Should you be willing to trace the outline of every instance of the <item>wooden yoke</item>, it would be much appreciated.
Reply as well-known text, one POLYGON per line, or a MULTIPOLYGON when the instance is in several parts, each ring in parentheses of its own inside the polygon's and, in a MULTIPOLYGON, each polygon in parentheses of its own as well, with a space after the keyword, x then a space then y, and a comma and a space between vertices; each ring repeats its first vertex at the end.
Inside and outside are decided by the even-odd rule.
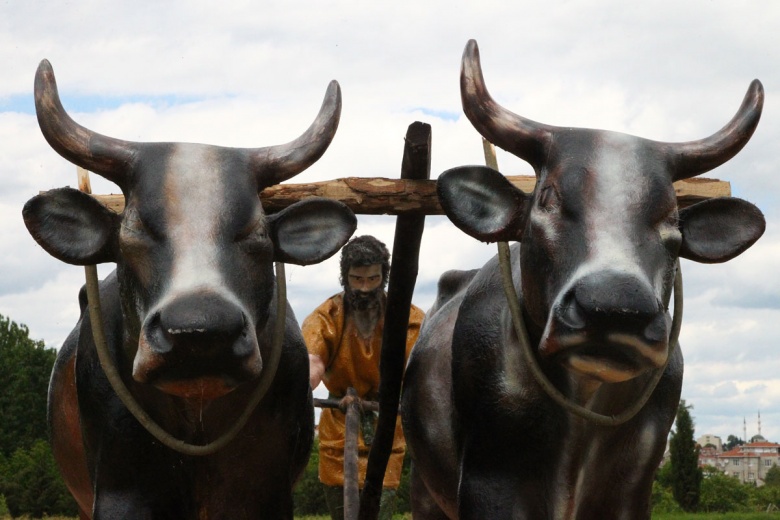
MULTIPOLYGON (((262 191, 261 198, 265 210, 268 214, 277 212, 296 202, 311 197, 325 197, 343 202, 357 214, 382 215, 401 215, 409 213, 431 215, 442 215, 443 211, 436 196, 436 180, 393 179, 378 177, 349 177, 327 181, 305 184, 282 184, 269 187, 262 191)), ((681 209, 708 198, 731 196, 730 182, 715 179, 699 178, 690 178, 673 183, 678 200, 678 205, 681 209)), ((120 193, 109 195, 95 195, 96 199, 113 211, 120 213, 124 207, 124 198, 120 193)), ((524 192, 531 193, 535 184, 535 176, 507 176, 507 179, 524 192)))

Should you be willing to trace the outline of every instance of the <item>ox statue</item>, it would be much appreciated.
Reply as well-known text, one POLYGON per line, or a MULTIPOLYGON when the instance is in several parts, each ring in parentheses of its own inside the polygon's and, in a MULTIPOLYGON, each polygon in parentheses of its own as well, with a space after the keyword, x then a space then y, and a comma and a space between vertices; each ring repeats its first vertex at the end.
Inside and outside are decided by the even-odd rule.
POLYGON ((32 198, 23 208, 24 221, 35 240, 54 257, 76 266, 115 261, 116 269, 99 286, 106 345, 125 388, 154 422, 180 442, 199 447, 221 437, 243 413, 249 413, 247 423, 225 447, 203 456, 177 452, 152 437, 114 392, 98 359, 85 296, 81 296, 82 316, 59 352, 50 385, 49 414, 55 458, 84 518, 117 519, 292 518, 292 486, 307 462, 313 436, 313 412, 306 349, 292 310, 281 297, 273 273, 273 261, 307 265, 328 258, 351 236, 357 223, 354 214, 341 203, 320 199, 300 202, 274 215, 265 215, 259 196, 260 190, 296 175, 319 159, 331 142, 340 118, 341 96, 337 82, 330 83, 318 117, 306 132, 288 144, 250 149, 179 143, 136 143, 103 136, 75 123, 62 107, 51 65, 43 60, 34 79, 38 122, 47 141, 62 157, 119 185, 127 203, 122 214, 113 214, 85 193, 69 188, 53 190, 32 198), (269 369, 274 326, 281 332, 277 368, 258 407, 247 411, 248 400, 269 369), (274 323, 287 307, 285 323, 274 323))
POLYGON ((496 257, 474 272, 448 271, 439 281, 440 294, 427 318, 407 367, 403 394, 404 428, 414 463, 413 502, 415 518, 506 519, 649 519, 651 487, 679 403, 684 358, 671 333, 670 303, 679 257, 703 263, 725 262, 747 249, 761 236, 766 225, 762 213, 752 204, 732 197, 708 200, 680 210, 672 182, 703 173, 729 160, 746 144, 758 123, 764 98, 760 82, 754 81, 733 121, 708 139, 684 143, 663 143, 607 131, 549 126, 528 120, 497 105, 485 88, 476 42, 470 40, 464 52, 460 79, 463 110, 476 129, 487 139, 533 165, 537 187, 526 195, 493 169, 477 166, 453 168, 439 177, 437 194, 448 216, 461 230, 482 241, 519 241, 510 249, 513 293, 524 328, 514 328, 496 257), (523 357, 519 330, 528 330, 530 357, 523 357), (533 376, 532 364, 541 370, 542 378, 533 376), (551 396, 557 392, 568 406, 551 396))

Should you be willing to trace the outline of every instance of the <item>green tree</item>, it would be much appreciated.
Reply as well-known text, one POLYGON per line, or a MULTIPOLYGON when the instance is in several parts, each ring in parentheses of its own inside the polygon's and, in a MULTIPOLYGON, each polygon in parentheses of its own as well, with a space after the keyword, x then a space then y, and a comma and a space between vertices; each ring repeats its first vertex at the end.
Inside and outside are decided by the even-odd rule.
POLYGON ((723 447, 724 451, 729 451, 740 445, 744 445, 746 443, 742 439, 738 437, 733 435, 729 435, 726 442, 723 447))
POLYGON ((37 439, 47 439, 46 410, 48 383, 57 352, 45 347, 42 341, 31 340, 28 328, 0 315, 0 379, 2 386, 0 393, 0 453, 9 456, 19 448, 29 448, 37 439))
POLYGON ((655 480, 653 483, 651 499, 652 512, 655 514, 681 513, 681 509, 679 505, 675 500, 669 488, 664 486, 659 480, 655 480))
POLYGON ((773 465, 767 472, 765 476, 764 481, 765 485, 769 487, 780 487, 780 469, 777 465, 773 465))
POLYGON ((29 515, 36 518, 58 514, 63 515, 74 516, 78 513, 75 502, 71 497, 58 471, 48 441, 36 440, 28 451, 19 447, 5 464, 4 476, 0 493, 5 495, 8 509, 13 516, 29 515))
POLYGON ((699 502, 699 509, 706 512, 716 512, 721 513, 746 511, 748 508, 748 503, 750 496, 750 491, 753 486, 749 486, 741 483, 738 479, 716 471, 710 473, 708 477, 702 480, 701 484, 699 502))
POLYGON ((765 485, 760 487, 749 486, 748 490, 750 494, 750 504, 753 511, 767 511, 768 509, 776 511, 780 506, 780 487, 774 486, 769 486, 765 485))
POLYGON ((0 494, 3 498, 3 504, 13 516, 26 515, 39 517, 43 515, 64 514, 73 516, 77 513, 75 503, 69 494, 57 470, 51 450, 47 442, 46 408, 48 383, 56 357, 56 351, 45 347, 43 342, 30 339, 28 328, 0 315, 0 379, 2 386, 0 393, 0 494))
POLYGON ((322 485, 319 481, 318 473, 319 457, 319 439, 315 439, 310 458, 307 466, 295 487, 293 496, 294 504, 294 513, 296 517, 310 515, 328 515, 328 510, 323 491, 322 485))
POLYGON ((667 462, 666 464, 661 465, 657 471, 655 476, 655 480, 663 487, 667 488, 671 490, 673 484, 673 480, 672 469, 671 464, 667 462))
POLYGON ((695 512, 698 507, 701 489, 702 473, 698 465, 699 449, 694 439, 694 424, 689 411, 693 406, 687 406, 683 399, 679 405, 675 426, 676 430, 672 432, 670 443, 670 459, 672 478, 672 489, 673 495, 684 511, 695 512))
POLYGON ((399 486, 397 490, 395 514, 411 512, 411 498, 410 494, 411 490, 410 480, 411 472, 411 458, 408 450, 407 450, 404 458, 399 486))

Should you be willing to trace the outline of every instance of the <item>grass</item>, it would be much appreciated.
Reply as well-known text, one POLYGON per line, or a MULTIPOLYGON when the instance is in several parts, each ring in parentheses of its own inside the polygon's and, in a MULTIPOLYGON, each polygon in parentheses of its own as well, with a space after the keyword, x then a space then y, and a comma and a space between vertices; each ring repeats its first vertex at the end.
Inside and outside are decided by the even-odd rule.
MULTIPOLYGON (((294 520, 330 520, 330 515, 322 516, 318 516, 296 516, 294 520)), ((394 514, 394 520, 412 520, 411 514, 394 514)), ((57 516, 47 517, 46 520, 79 520, 76 518, 57 516)), ((12 520, 11 517, 5 517, 0 514, 0 520, 12 520)), ((26 516, 24 517, 18 517, 14 520, 27 520, 31 518, 26 516)), ((678 520, 669 518, 668 520, 678 520)))
MULTIPOLYGON (((294 520, 331 520, 329 515, 324 516, 296 516, 294 520)), ((396 513, 393 518, 393 520, 412 520, 411 514, 398 514, 396 513)))
MULTIPOLYGON (((652 516, 652 520, 771 520, 773 519, 780 520, 780 513, 701 513, 697 514, 679 513, 668 513, 666 514, 656 514, 652 516)), ((294 520, 330 520, 330 516, 298 516, 294 520)), ((411 520, 411 514, 404 515, 396 514, 393 520, 411 520)), ((74 518, 60 517, 47 517, 47 520, 78 520, 74 518)), ((0 520, 4 520, 1 516, 0 520)))
POLYGON ((687 513, 668 513, 666 514, 654 514, 651 520, 763 520, 780 519, 780 513, 699 513, 695 514, 687 513))

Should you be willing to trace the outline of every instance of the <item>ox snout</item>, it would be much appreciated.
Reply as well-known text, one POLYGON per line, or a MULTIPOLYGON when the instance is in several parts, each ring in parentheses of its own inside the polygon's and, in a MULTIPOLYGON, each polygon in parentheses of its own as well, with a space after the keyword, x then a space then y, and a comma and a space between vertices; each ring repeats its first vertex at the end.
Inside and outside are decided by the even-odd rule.
POLYGON ((670 323, 663 305, 651 286, 635 276, 610 272, 599 272, 587 276, 573 283, 553 307, 540 346, 540 352, 543 356, 560 358, 563 363, 576 371, 606 382, 619 382, 634 378, 648 370, 661 367, 665 364, 668 353, 668 338, 670 323))
POLYGON ((180 296, 150 314, 145 321, 133 368, 133 377, 137 381, 154 385, 167 393, 190 398, 216 398, 231 391, 240 384, 259 376, 262 366, 256 334, 253 326, 243 310, 239 306, 219 295, 210 293, 180 296))

